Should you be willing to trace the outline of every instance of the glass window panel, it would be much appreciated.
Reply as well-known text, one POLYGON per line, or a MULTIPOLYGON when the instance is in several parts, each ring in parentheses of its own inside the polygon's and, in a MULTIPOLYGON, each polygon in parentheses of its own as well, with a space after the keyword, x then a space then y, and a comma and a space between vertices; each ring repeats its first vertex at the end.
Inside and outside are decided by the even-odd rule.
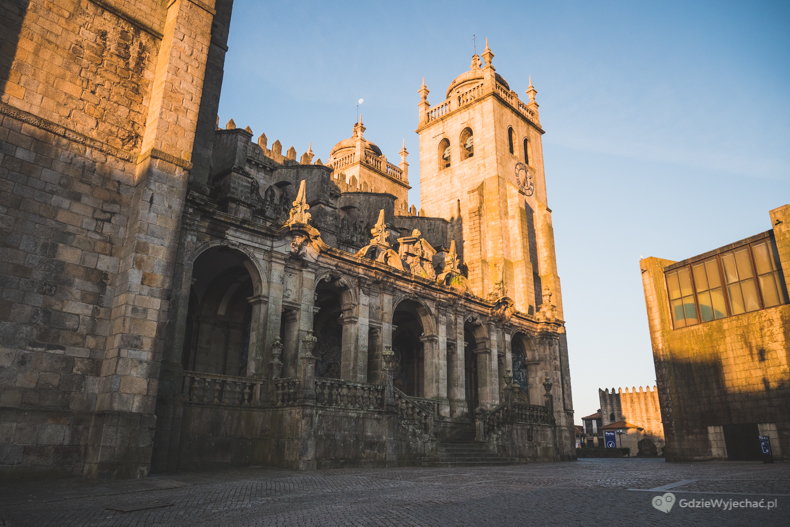
POLYGON ((713 314, 715 319, 723 318, 727 316, 727 312, 726 305, 722 288, 717 288, 710 291, 711 299, 711 305, 713 309, 713 314))
POLYGON ((752 268, 748 252, 748 248, 743 248, 734 252, 738 271, 738 275, 741 280, 753 276, 752 268))
POLYGON ((692 266, 694 282, 697 291, 704 291, 709 289, 705 271, 704 264, 696 264, 692 266))
POLYGON ((667 282, 669 293, 670 299, 676 299, 680 298, 680 288, 676 270, 666 274, 667 278, 667 282))
POLYGON ((760 309, 760 304, 757 289, 756 281, 752 278, 741 282, 741 287, 746 311, 752 311, 760 309))
POLYGON ((671 302, 671 312, 675 327, 677 328, 685 326, 685 319, 683 309, 682 300, 678 299, 671 302))
POLYGON ((781 304, 781 302, 775 277, 773 273, 765 275, 759 277, 759 282, 764 302, 765 307, 769 307, 781 304))
POLYGON ((691 275, 689 267, 685 267, 678 270, 678 277, 680 284, 680 289, 681 295, 686 296, 692 294, 691 275))
POLYGON ((730 299, 730 303, 733 315, 744 313, 745 311, 743 300, 741 293, 740 284, 736 284, 728 286, 728 294, 730 299))
POLYGON ((698 323, 697 316, 695 301, 693 296, 683 297, 683 304, 684 314, 686 321, 686 325, 689 325, 698 323))
POLYGON ((767 244, 763 242, 752 246, 753 255, 754 255, 755 266, 758 274, 762 274, 767 273, 773 270, 773 263, 767 244))
POLYGON ((708 279, 708 283, 710 288, 718 287, 721 285, 721 281, 719 269, 716 258, 705 261, 706 274, 708 279))
POLYGON ((700 318, 702 322, 714 320, 714 312, 713 308, 711 304, 710 293, 706 291, 704 292, 698 293, 697 297, 698 301, 700 318))
POLYGON ((735 262, 735 256, 731 253, 727 253, 721 256, 725 277, 728 284, 733 283, 738 281, 738 277, 735 262))

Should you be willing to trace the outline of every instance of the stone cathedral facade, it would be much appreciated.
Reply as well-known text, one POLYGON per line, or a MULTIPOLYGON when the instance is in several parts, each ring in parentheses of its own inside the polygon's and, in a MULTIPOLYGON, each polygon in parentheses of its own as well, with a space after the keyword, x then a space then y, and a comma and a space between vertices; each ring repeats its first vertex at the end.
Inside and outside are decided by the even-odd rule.
POLYGON ((425 84, 419 91, 421 210, 407 204, 409 155, 403 147, 396 165, 367 136, 361 119, 323 162, 310 151, 300 155, 230 122, 220 130, 215 123, 231 7, 230 1, 35 0, 11 3, 3 26, 2 80, 2 286, 0 334, 0 469, 4 475, 38 470, 120 477, 225 464, 265 464, 306 469, 329 466, 459 462, 452 445, 473 445, 485 461, 569 460, 574 454, 569 366, 542 157, 539 111, 531 84, 523 102, 495 70, 489 46, 448 88, 443 100, 431 106, 425 84))

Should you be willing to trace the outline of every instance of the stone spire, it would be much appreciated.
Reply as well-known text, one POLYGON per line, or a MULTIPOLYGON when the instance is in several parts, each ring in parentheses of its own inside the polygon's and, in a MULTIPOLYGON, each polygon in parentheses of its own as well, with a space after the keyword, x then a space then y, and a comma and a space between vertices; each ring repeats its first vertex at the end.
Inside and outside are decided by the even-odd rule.
POLYGON ((401 160, 399 166, 400 170, 401 168, 403 178, 408 182, 408 170, 409 164, 407 161, 408 152, 405 143, 405 138, 402 144, 402 148, 399 153, 401 160))
POLYGON ((481 64, 480 57, 477 53, 473 54, 470 66, 470 70, 474 71, 481 68, 481 64))
POLYGON ((420 95, 420 102, 418 103, 419 113, 419 122, 423 123, 427 121, 427 113, 430 105, 427 99, 429 92, 430 92, 426 85, 424 76, 422 82, 421 88, 418 92, 420 95))
POLYGON ((289 212, 289 219, 285 222, 284 226, 303 225, 308 225, 312 215, 308 212, 309 206, 306 200, 306 180, 301 180, 298 192, 296 198, 292 203, 292 207, 289 212))
POLYGON ((493 58, 494 54, 489 47, 488 40, 486 37, 486 45, 484 50, 482 56, 485 62, 485 68, 493 70, 495 69, 492 63, 493 58))
POLYGON ((538 91, 533 87, 531 76, 529 78, 529 84, 528 88, 525 92, 529 99, 529 105, 537 107, 538 105, 536 102, 535 97, 538 91))
POLYGON ((353 128, 353 132, 352 136, 355 138, 362 139, 364 136, 364 132, 366 129, 362 121, 362 115, 360 112, 359 116, 358 121, 353 128))

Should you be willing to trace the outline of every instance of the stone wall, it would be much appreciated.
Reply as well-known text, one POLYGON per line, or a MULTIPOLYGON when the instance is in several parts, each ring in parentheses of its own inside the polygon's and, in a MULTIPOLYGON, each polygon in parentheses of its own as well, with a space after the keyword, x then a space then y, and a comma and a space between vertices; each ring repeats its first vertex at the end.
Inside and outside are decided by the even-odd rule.
MULTIPOLYGON (((100 0, 33 0, 13 4, 2 17, 3 62, 0 107, 0 214, 2 294, 0 304, 0 363, 3 367, 0 400, 3 416, 0 465, 4 472, 61 470, 69 473, 138 475, 146 473, 151 450, 158 371, 156 341, 167 311, 168 277, 191 157, 214 18, 214 2, 196 3, 184 0, 166 4, 152 0, 132 3, 100 0)), ((219 19, 214 30, 222 36, 228 20, 219 19)), ((230 2, 221 3, 228 17, 230 2)))
MULTIPOLYGON (((784 304, 673 330, 663 269, 676 262, 654 258, 641 260, 641 267, 653 348, 662 418, 667 445, 666 454, 668 460, 707 459, 727 455, 722 446, 722 427, 731 424, 756 424, 758 429, 774 431, 773 445, 775 457, 786 457, 790 451, 790 421, 787 403, 790 398, 790 368, 787 351, 790 347, 790 305, 784 304)), ((785 288, 790 276, 790 206, 786 205, 771 211, 772 231, 756 237, 775 240, 785 288)))

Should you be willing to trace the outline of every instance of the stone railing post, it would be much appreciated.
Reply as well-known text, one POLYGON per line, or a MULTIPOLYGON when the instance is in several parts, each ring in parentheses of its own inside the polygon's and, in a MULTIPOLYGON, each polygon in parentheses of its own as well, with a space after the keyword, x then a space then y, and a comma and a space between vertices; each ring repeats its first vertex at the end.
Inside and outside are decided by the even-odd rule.
POLYGON ((385 346, 381 354, 383 365, 384 402, 385 409, 389 411, 394 411, 396 407, 394 382, 395 354, 390 346, 385 346))
POLYGON ((310 332, 307 333, 302 340, 302 353, 300 358, 301 362, 300 382, 301 386, 300 402, 305 403, 314 404, 316 400, 315 375, 315 371, 316 357, 311 354, 318 339, 310 332))

